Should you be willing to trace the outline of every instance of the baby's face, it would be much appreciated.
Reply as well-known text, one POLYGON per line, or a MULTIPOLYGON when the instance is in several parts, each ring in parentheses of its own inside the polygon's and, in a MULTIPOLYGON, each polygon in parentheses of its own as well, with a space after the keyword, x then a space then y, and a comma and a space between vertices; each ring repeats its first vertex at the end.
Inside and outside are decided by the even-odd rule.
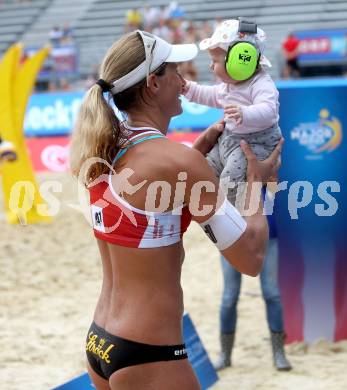
POLYGON ((237 81, 232 79, 227 73, 225 67, 226 51, 220 48, 213 48, 215 49, 210 49, 208 50, 211 61, 210 68, 217 77, 221 80, 226 83, 236 83, 237 81))

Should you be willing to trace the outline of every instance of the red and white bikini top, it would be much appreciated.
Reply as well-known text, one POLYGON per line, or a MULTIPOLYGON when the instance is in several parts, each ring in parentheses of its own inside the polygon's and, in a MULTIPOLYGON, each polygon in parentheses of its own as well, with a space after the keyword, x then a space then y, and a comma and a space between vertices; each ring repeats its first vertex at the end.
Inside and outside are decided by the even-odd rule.
MULTIPOLYGON (((182 238, 183 234, 187 229, 191 221, 191 215, 187 206, 161 213, 157 212, 149 212, 133 207, 122 197, 115 190, 112 184, 112 179, 113 173, 103 175, 95 181, 89 188, 92 219, 94 233, 97 238, 115 244, 128 247, 143 248, 150 248, 166 246, 179 242, 182 238)), ((151 134, 155 135, 145 137, 138 140, 129 145, 129 147, 121 150, 114 159, 113 163, 131 147, 146 140, 163 136, 157 129, 148 128, 135 128, 128 126, 129 129, 142 132, 130 138, 132 140, 140 136, 151 134), (142 131, 150 129, 150 131, 142 131)))

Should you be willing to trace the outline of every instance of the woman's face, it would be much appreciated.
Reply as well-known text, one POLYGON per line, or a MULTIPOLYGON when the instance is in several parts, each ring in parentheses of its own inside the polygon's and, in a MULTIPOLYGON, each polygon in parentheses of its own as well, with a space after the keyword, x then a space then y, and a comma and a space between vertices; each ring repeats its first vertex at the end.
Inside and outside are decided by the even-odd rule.
POLYGON ((211 60, 210 69, 212 70, 216 77, 217 77, 222 81, 226 83, 231 83, 236 82, 227 74, 225 66, 226 54, 226 53, 223 49, 219 48, 213 48, 215 49, 210 49, 208 50, 211 60))
POLYGON ((159 98, 159 102, 162 112, 171 117, 178 115, 182 113, 182 108, 181 104, 180 97, 183 91, 184 81, 182 77, 178 71, 177 63, 167 63, 164 75, 158 77, 161 84, 161 92, 159 98))

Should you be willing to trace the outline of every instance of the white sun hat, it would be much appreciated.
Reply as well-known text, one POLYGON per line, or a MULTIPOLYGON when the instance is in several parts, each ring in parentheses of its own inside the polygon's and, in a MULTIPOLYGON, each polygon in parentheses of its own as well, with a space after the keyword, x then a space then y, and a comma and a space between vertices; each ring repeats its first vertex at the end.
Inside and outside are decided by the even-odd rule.
POLYGON ((119 79, 113 82, 113 86, 110 90, 113 95, 123 91, 136 84, 144 78, 148 78, 149 74, 159 68, 162 64, 167 62, 172 63, 188 61, 196 57, 198 53, 198 47, 194 44, 171 44, 160 38, 159 37, 144 31, 137 30, 143 41, 146 57, 144 62, 127 74, 119 79))
POLYGON ((227 51, 230 45, 237 42, 249 42, 253 44, 258 50, 261 55, 260 64, 266 66, 271 67, 271 63, 263 54, 265 49, 266 35, 264 31, 257 26, 257 34, 239 32, 239 25, 240 21, 235 19, 226 20, 218 24, 212 36, 201 41, 199 45, 200 50, 204 50, 213 49, 218 47, 226 51, 227 51))

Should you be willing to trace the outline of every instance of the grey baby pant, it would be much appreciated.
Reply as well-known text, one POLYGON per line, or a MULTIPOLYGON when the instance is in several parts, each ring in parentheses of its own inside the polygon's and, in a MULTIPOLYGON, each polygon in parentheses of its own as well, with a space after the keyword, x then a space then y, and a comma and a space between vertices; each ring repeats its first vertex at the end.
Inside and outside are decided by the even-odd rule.
POLYGON ((225 188, 227 188, 226 195, 229 201, 235 205, 237 193, 238 183, 246 181, 247 161, 243 152, 240 146, 240 141, 243 139, 248 143, 256 157, 260 160, 265 160, 272 152, 282 136, 280 128, 276 125, 272 127, 258 132, 243 134, 236 134, 229 131, 224 131, 219 138, 217 142, 206 157, 209 164, 214 171, 216 176, 220 178, 221 185, 225 188))

